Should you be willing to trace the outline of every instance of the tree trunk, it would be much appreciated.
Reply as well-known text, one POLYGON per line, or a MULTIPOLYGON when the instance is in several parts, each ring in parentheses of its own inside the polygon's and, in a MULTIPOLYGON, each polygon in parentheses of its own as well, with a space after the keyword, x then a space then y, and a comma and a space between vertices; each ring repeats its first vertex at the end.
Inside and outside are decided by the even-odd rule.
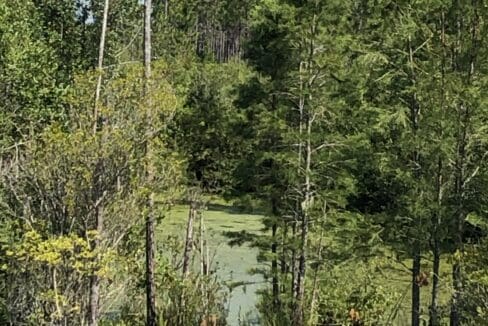
MULTIPOLYGON (((200 263, 201 275, 204 276, 208 275, 208 269, 209 261, 208 248, 206 244, 205 236, 205 230, 204 217, 201 211, 198 214, 200 223, 199 230, 200 254, 200 263)), ((203 313, 202 320, 205 320, 208 315, 208 299, 206 283, 201 281, 201 295, 203 299, 203 313)))
MULTIPOLYGON (((98 70, 98 75, 95 95, 95 99, 93 115, 93 133, 95 136, 98 128, 99 105, 102 80, 102 73, 104 56, 105 40, 107 27, 109 4, 109 0, 105 0, 103 13, 102 28, 99 47, 98 70)), ((94 188, 93 186, 95 207, 94 210, 97 235, 92 248, 95 251, 99 249, 100 245, 100 241, 103 231, 103 213, 100 202, 102 194, 101 193, 101 175, 100 162, 99 162, 94 172, 94 188)), ((90 278, 89 318, 88 325, 91 326, 97 326, 98 324, 100 288, 100 279, 95 270, 90 278)), ((96 260, 98 261, 98 252, 96 260)))
POLYGON ((286 221, 282 230, 281 246, 282 246, 281 250, 280 265, 280 272, 283 279, 281 283, 280 293, 285 293, 286 289, 288 269, 287 263, 286 258, 287 260, 287 253, 288 247, 287 243, 288 231, 288 225, 286 221))
MULTIPOLYGON (((429 326, 438 326, 440 322, 438 314, 439 281, 440 272, 441 250, 441 241, 439 233, 442 220, 441 212, 442 202, 443 170, 443 161, 442 157, 439 157, 438 162, 436 184, 436 202, 437 200, 436 214, 434 214, 432 222, 433 226, 433 231, 432 235, 433 241, 432 247, 433 255, 433 273, 431 299, 431 303, 429 321, 429 326)), ((444 129, 443 122, 446 113, 445 106, 446 101, 445 86, 446 50, 445 25, 445 14, 443 10, 441 13, 441 44, 442 48, 441 71, 441 101, 440 106, 441 112, 441 116, 439 128, 439 139, 444 139, 444 129)))
POLYGON ((183 260, 183 267, 182 269, 183 277, 186 278, 189 272, 190 262, 194 244, 193 241, 193 226, 195 218, 197 214, 197 204, 195 200, 191 200, 190 205, 187 225, 186 236, 185 246, 183 260))
POLYGON ((438 239, 434 239, 433 252, 434 259, 433 262, 433 276, 432 283, 431 304, 430 311, 429 326, 439 326, 438 305, 439 281, 440 264, 440 260, 441 256, 439 243, 438 239))
POLYGON ((441 216, 442 194, 442 161, 439 157, 436 182, 436 201, 437 203, 436 212, 433 217, 432 224, 433 222, 433 231, 432 235, 433 241, 432 247, 433 257, 433 273, 432 284, 431 303, 429 321, 429 326, 439 326, 438 307, 439 277, 440 269, 441 250, 440 245, 439 233, 441 225, 441 216))
POLYGON ((203 18, 203 13, 199 13, 198 17, 197 26, 197 38, 196 55, 202 60, 205 56, 206 47, 207 41, 207 32, 206 34, 207 23, 206 19, 203 18))
POLYGON ((168 18, 169 12, 169 1, 171 0, 164 0, 164 10, 165 18, 168 18))
MULTIPOLYGON (((301 193, 303 200, 300 204, 300 215, 301 219, 300 232, 300 254, 297 278, 296 302, 294 312, 294 325, 300 326, 305 324, 304 315, 305 308, 304 306, 308 243, 310 216, 310 210, 313 204, 312 183, 312 126, 316 117, 316 111, 311 107, 313 96, 311 91, 315 78, 310 78, 316 73, 314 69, 316 51, 315 44, 315 38, 317 35, 317 15, 314 11, 310 25, 310 38, 305 41, 306 46, 305 49, 308 53, 306 62, 301 62, 299 67, 300 83, 299 105, 300 117, 299 125, 300 139, 300 146, 304 153, 305 162, 303 167, 300 161, 299 167, 304 173, 304 181, 301 193), (306 136, 304 145, 302 148, 302 136, 306 136), (308 106, 305 105, 306 98, 309 102, 308 106), (305 135, 302 134, 305 130, 305 135)), ((318 5, 315 1, 316 10, 318 5)))
POLYGON ((420 275, 421 261, 420 253, 420 249, 417 244, 413 254, 412 277, 412 282, 411 286, 412 286, 411 317, 411 326, 420 326, 420 287, 417 281, 417 277, 420 275))
MULTIPOLYGON (((97 274, 98 268, 95 267, 93 273, 90 277, 90 288, 89 311, 89 326, 94 326, 98 325, 99 308, 100 286, 100 278, 97 274)), ((94 241, 92 250, 95 251, 99 250, 103 231, 103 212, 99 202, 94 202, 96 206, 95 208, 96 228, 97 233, 94 241)), ((100 187, 100 183, 101 175, 100 177, 101 169, 97 169, 95 177, 96 178, 95 191, 95 198, 99 201, 101 198, 100 187)), ((98 264, 99 261, 99 254, 97 251, 95 259, 98 264)), ((101 164, 97 164, 98 167, 101 164)))
POLYGON ((317 256, 317 261, 313 271, 312 292, 312 296, 310 306, 309 320, 308 325, 314 325, 315 317, 316 319, 315 312, 317 302, 318 290, 318 277, 320 269, 320 263, 322 260, 322 252, 323 248, 322 244, 324 233, 324 225, 321 226, 321 231, 317 256))
POLYGON ((109 0, 105 0, 103 13, 102 28, 99 46, 98 69, 98 75, 96 89, 95 98, 95 102, 93 116, 93 133, 96 133, 98 127, 99 105, 100 95, 101 91, 102 77, 103 66, 104 54, 105 41, 107 28, 108 15, 109 5, 109 0))
POLYGON ((98 317, 99 295, 99 277, 95 274, 90 277, 90 298, 89 307, 90 311, 89 312, 90 316, 88 325, 90 326, 94 326, 98 325, 98 317))
POLYGON ((311 161, 312 157, 311 134, 312 120, 309 113, 307 116, 307 137, 305 149, 305 179, 304 200, 301 206, 301 216, 300 253, 297 281, 297 294, 294 318, 295 326, 304 325, 304 308, 305 282, 307 258, 307 247, 309 227, 309 209, 312 203, 311 182, 311 161))
MULTIPOLYGON (((411 286, 412 290, 411 311, 411 326, 420 326, 420 287, 417 280, 420 274, 421 264, 421 245, 420 241, 416 235, 413 235, 412 256, 412 282, 411 286)), ((417 99, 417 95, 414 91, 410 100, 410 123, 413 136, 416 142, 419 127, 420 109, 419 103, 417 99)), ((420 148, 415 148, 411 155, 412 173, 419 183, 421 176, 420 155, 420 148)), ((409 35, 408 40, 409 52, 410 76, 411 82, 414 87, 416 84, 416 73, 414 69, 414 53, 411 38, 409 35)), ((414 222, 413 229, 419 232, 422 228, 422 221, 418 213, 414 213, 414 222)))
MULTIPOLYGON (((155 252, 154 231, 155 227, 154 216, 152 212, 149 212, 146 218, 146 285, 147 317, 147 326, 156 326, 156 312, 155 289, 154 268, 155 270, 155 252)), ((152 196, 149 200, 149 209, 152 210, 153 206, 153 201, 152 196)))
POLYGON ((454 290, 452 296, 450 320, 450 326, 456 326, 460 325, 460 321, 459 306, 461 302, 463 289, 461 262, 461 255, 464 249, 463 246, 463 236, 465 215, 463 199, 464 197, 465 168, 466 148, 466 126, 468 125, 469 115, 469 109, 462 104, 459 109, 459 113, 460 129, 458 138, 456 166, 456 171, 455 194, 457 206, 457 210, 455 218, 455 228, 454 232, 455 236, 455 262, 452 267, 452 277, 454 290))
MULTIPOLYGON (((291 291, 292 305, 293 307, 295 303, 297 284, 297 257, 296 251, 297 253, 296 247, 294 243, 292 243, 291 258, 291 291)), ((292 228, 292 239, 296 239, 297 235, 297 221, 293 221, 292 228)))
MULTIPOLYGON (((146 233, 146 315, 146 326, 156 326, 157 322, 156 305, 155 282, 154 274, 155 272, 155 244, 154 235, 155 231, 154 208, 154 195, 152 191, 147 200, 146 233)), ((147 101, 147 105, 151 104, 149 100, 150 96, 149 91, 149 84, 151 76, 151 26, 152 0, 145 0, 144 5, 144 90, 147 101)), ((154 179, 154 172, 150 162, 146 169, 148 185, 151 187, 154 179)), ((146 155, 150 157, 149 139, 146 139, 145 144, 146 155)), ((152 123, 151 115, 148 114, 147 119, 148 129, 152 123)))
POLYGON ((202 213, 199 213, 200 221, 199 233, 201 234, 199 235, 200 241, 200 253, 201 275, 208 275, 208 256, 207 251, 205 230, 204 217, 202 213))
POLYGON ((451 307, 450 322, 450 326, 460 326, 460 320, 459 305, 461 301, 462 284, 461 271, 461 264, 457 261, 452 267, 452 275, 454 291, 452 297, 451 307))
MULTIPOLYGON (((462 300, 463 284, 461 265, 460 261, 461 257, 455 257, 455 262, 452 267, 453 292, 452 296, 451 307, 450 322, 450 326, 459 326, 461 321, 460 316, 459 307, 462 300)), ((464 214, 461 210, 458 214, 456 219, 457 225, 456 248, 457 248, 456 253, 462 253, 463 249, 462 237, 463 229, 464 218, 464 214)))
MULTIPOLYGON (((92 244, 92 249, 96 254, 94 259, 97 265, 100 260, 100 255, 99 251, 101 246, 101 240, 103 232, 103 225, 104 223, 102 202, 103 198, 101 181, 103 172, 103 167, 101 159, 99 158, 95 168, 93 179, 93 192, 94 214, 96 226, 96 236, 92 244)), ((88 326, 94 326, 98 325, 100 286, 100 278, 97 274, 98 268, 96 265, 90 277, 90 287, 89 310, 89 319, 88 326)))
MULTIPOLYGON (((299 68, 299 108, 299 138, 297 156, 297 175, 300 175, 302 170, 303 143, 302 139, 304 126, 304 107, 305 101, 304 97, 303 64, 301 61, 299 68)), ((292 249, 292 276, 291 283, 293 320, 297 322, 299 311, 298 302, 297 302, 299 287, 299 280, 298 276, 299 274, 297 262, 297 249, 294 243, 292 249)), ((292 226, 292 238, 296 240, 297 234, 297 229, 298 221, 301 220, 302 209, 301 207, 300 196, 297 197, 294 215, 294 220, 292 226)), ((297 189, 301 189, 301 184, 297 184, 297 189)))
POLYGON ((277 225, 275 220, 272 226, 272 243, 271 247, 272 257, 272 264, 271 268, 272 280, 272 290, 273 304, 273 308, 278 312, 279 302, 279 292, 278 269, 277 236, 277 225))
POLYGON ((57 282, 57 274, 56 267, 52 267, 52 279, 54 296, 56 309, 56 315, 55 319, 58 320, 62 319, 63 318, 63 314, 61 310, 59 299, 58 287, 57 282))

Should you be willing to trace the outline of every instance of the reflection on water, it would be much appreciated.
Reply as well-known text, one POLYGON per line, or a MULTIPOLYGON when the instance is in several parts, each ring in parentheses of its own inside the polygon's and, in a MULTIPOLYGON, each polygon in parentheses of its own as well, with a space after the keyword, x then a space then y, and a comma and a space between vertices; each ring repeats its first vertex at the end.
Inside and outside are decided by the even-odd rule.
MULTIPOLYGON (((206 237, 209 248, 211 268, 216 269, 217 277, 227 285, 236 284, 241 284, 233 288, 228 299, 228 312, 227 321, 229 326, 239 326, 241 321, 245 320, 247 324, 258 325, 249 322, 259 320, 255 306, 258 299, 257 290, 265 284, 262 275, 252 275, 248 272, 254 268, 261 267, 257 261, 258 249, 250 247, 248 243, 232 247, 227 244, 229 240, 223 233, 230 232, 239 232, 243 231, 256 234, 260 233, 262 228, 262 215, 245 214, 233 212, 231 207, 223 205, 209 205, 209 210, 203 212, 206 229, 206 237)), ((164 224, 166 227, 161 229, 163 234, 179 235, 183 239, 185 235, 188 207, 180 206, 172 210, 164 224)), ((196 221, 196 231, 199 223, 196 221)), ((199 271, 199 266, 194 267, 199 271)), ((194 262, 198 263, 199 259, 194 262)))
POLYGON ((226 244, 216 247, 216 254, 215 258, 218 263, 217 275, 223 280, 228 283, 233 283, 242 284, 232 289, 228 304, 229 311, 227 321, 230 326, 237 326, 244 316, 248 319, 257 320, 257 313, 255 308, 258 298, 256 293, 259 287, 263 285, 263 277, 260 275, 252 275, 248 273, 251 268, 256 267, 258 263, 256 259, 257 250, 246 245, 238 247, 231 247, 226 244))
POLYGON ((228 239, 222 236, 223 231, 236 231, 259 232, 261 227, 261 217, 256 215, 242 215, 238 216, 229 214, 226 219, 225 224, 217 224, 221 218, 210 218, 206 220, 208 231, 209 241, 211 250, 215 252, 214 262, 214 267, 217 267, 217 274, 219 278, 228 284, 239 284, 231 290, 228 305, 228 314, 227 321, 230 326, 236 326, 240 325, 240 321, 256 321, 258 317, 255 306, 258 299, 257 290, 264 285, 264 280, 262 276, 258 274, 252 275, 248 272, 259 265, 257 259, 258 249, 252 248, 247 244, 232 247, 227 244, 228 239))

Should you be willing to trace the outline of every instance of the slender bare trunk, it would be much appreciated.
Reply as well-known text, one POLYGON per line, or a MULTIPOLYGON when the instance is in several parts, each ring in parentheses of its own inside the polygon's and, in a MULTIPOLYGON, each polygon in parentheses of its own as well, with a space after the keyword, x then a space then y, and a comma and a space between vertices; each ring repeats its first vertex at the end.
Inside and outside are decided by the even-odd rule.
POLYGON ((63 316, 60 305, 59 298, 58 288, 57 281, 57 272, 56 267, 53 267, 52 270, 52 275, 53 289, 55 301, 56 311, 56 320, 58 320, 62 318, 63 316))
POLYGON ((304 198, 300 206, 300 215, 301 219, 300 228, 300 238, 299 259, 296 280, 296 295, 294 313, 294 321, 295 325, 304 325, 304 310, 303 303, 305 291, 306 264, 307 262, 307 247, 309 227, 309 208, 312 202, 311 185, 311 171, 312 149, 311 141, 312 119, 309 112, 306 114, 302 114, 305 116, 306 134, 306 140, 304 148, 305 152, 305 165, 304 169, 305 177, 303 195, 304 193, 304 198))
MULTIPOLYGON (((411 302, 411 326, 420 326, 420 287, 417 281, 421 271, 421 246, 420 239, 414 235, 412 247, 412 266, 411 275, 412 279, 411 290, 412 295, 411 302)), ((410 102, 410 123, 413 136, 412 136, 416 141, 419 127, 420 111, 420 106, 417 98, 417 94, 414 92, 411 97, 410 102)), ((421 173, 419 148, 415 148, 411 155, 412 173, 416 179, 420 179, 421 173)), ((412 84, 416 85, 416 78, 414 52, 411 37, 408 37, 409 55, 410 79, 412 84)), ((421 217, 414 213, 416 216, 413 217, 414 221, 414 229, 419 231, 422 227, 421 217)))
POLYGON ((438 241, 434 245, 433 252, 434 256, 433 265, 433 274, 431 300, 430 315, 429 322, 429 326, 439 326, 438 305, 439 284, 440 262, 441 256, 438 241))
POLYGON ((439 233, 441 224, 441 208, 440 210, 442 199, 442 161, 439 157, 438 164, 436 186, 436 197, 437 205, 436 212, 433 217, 433 230, 432 237, 433 242, 432 246, 433 258, 433 269, 432 284, 431 301, 429 321, 429 326, 439 326, 438 306, 439 280, 441 253, 439 233))
MULTIPOLYGON (((432 235, 433 267, 431 302, 429 321, 429 326, 438 326, 440 322, 438 312, 439 283, 441 254, 441 244, 440 233, 439 235, 442 219, 441 212, 442 200, 443 172, 443 162, 442 157, 438 157, 438 161, 436 183, 436 200, 437 204, 436 211, 433 217, 432 223, 433 227, 432 235)), ((445 78, 446 56, 445 20, 445 14, 442 10, 440 19, 441 29, 441 42, 442 50, 441 73, 441 104, 440 102, 441 117, 439 125, 439 138, 443 140, 444 130, 443 121, 445 117, 445 78)))
MULTIPOLYGON (((94 212, 96 227, 96 235, 92 245, 92 250, 96 252, 95 259, 96 263, 98 263, 100 259, 100 253, 101 241, 104 229, 103 228, 104 221, 102 197, 102 187, 101 183, 103 170, 103 163, 99 158, 95 168, 93 179, 93 194, 94 212)), ((88 326, 94 326, 98 325, 100 289, 100 278, 97 274, 97 268, 95 268, 90 277, 90 287, 89 310, 89 319, 88 326)))
POLYGON ((102 80, 102 76, 103 64, 104 56, 105 42, 107 27, 108 16, 109 6, 109 0, 105 0, 103 13, 102 28, 99 46, 98 69, 98 75, 95 96, 95 102, 93 116, 93 132, 96 133, 98 125, 99 109, 99 103, 101 90, 102 80))
MULTIPOLYGON (((301 225, 300 240, 300 254, 297 281, 296 301, 297 302, 294 314, 294 320, 296 325, 304 325, 304 308, 305 286, 307 258, 308 235, 309 231, 310 215, 310 209, 312 205, 312 183, 311 179, 312 173, 312 127, 315 117, 314 111, 309 107, 305 111, 305 95, 303 92, 303 87, 308 88, 307 98, 311 106, 312 100, 312 94, 309 90, 313 87, 312 82, 313 78, 309 78, 313 73, 313 63, 315 52, 316 20, 316 15, 314 12, 310 28, 310 33, 311 37, 308 44, 308 61, 306 62, 307 82, 302 81, 302 76, 300 73, 300 87, 301 91, 300 96, 300 119, 300 132, 303 133, 303 127, 305 127, 306 137, 304 149, 305 159, 303 170, 304 171, 303 200, 300 206, 301 225)), ((302 70, 302 65, 299 69, 302 70)))
POLYGON ((204 219, 203 214, 199 213, 200 221, 199 234, 200 242, 200 259, 201 271, 201 275, 207 275, 208 273, 208 256, 206 253, 206 240, 204 219))
MULTIPOLYGON (((157 318, 156 313, 155 281, 154 277, 155 261, 155 243, 154 239, 155 227, 154 216, 153 212, 149 212, 146 218, 146 289, 147 311, 147 326, 155 326, 157 318)), ((153 196, 151 196, 148 205, 150 210, 152 210, 154 205, 153 196)))
MULTIPOLYGON (((462 301, 463 284, 462 273, 462 267, 459 256, 457 257, 452 267, 453 292, 451 304, 450 323, 451 326, 459 326, 461 321, 459 308, 462 301)), ((462 234, 464 230, 464 223, 465 215, 463 211, 462 206, 456 216, 456 227, 457 231, 456 242, 456 253, 460 253, 463 249, 462 234)))
MULTIPOLYGON (((100 286, 100 277, 96 274, 98 270, 94 270, 90 278, 90 289, 89 312, 90 316, 88 325, 93 326, 98 325, 98 317, 99 313, 98 308, 99 308, 100 286)), ((95 208, 96 212, 97 226, 97 231, 96 238, 94 242, 93 250, 98 250, 100 246, 100 240, 101 234, 103 230, 103 215, 98 207, 95 208)), ((96 258, 97 262, 99 259, 99 255, 97 252, 96 258)))
POLYGON ((281 246, 282 246, 281 250, 280 265, 280 272, 283 279, 281 283, 281 287, 280 291, 281 293, 285 293, 286 289, 286 285, 288 269, 286 258, 287 259, 288 244, 287 246, 288 228, 288 224, 284 223, 282 230, 281 246))
POLYGON ((325 227, 321 226, 321 232, 320 236, 318 252, 317 257, 317 262, 314 268, 314 272, 312 284, 312 296, 310 306, 309 325, 314 325, 314 319, 316 318, 315 313, 316 306, 317 302, 318 290, 318 277, 320 269, 320 262, 322 259, 322 252, 323 248, 322 244, 324 233, 324 228, 325 227))
MULTIPOLYGON (((107 26, 109 6, 109 0, 105 0, 103 13, 102 28, 99 47, 98 70, 98 75, 95 95, 95 99, 93 115, 93 134, 97 134, 98 125, 99 107, 102 79, 102 74, 107 26)), ((93 244, 93 250, 95 251, 99 250, 101 237, 103 232, 103 212, 100 201, 101 197, 101 162, 97 162, 97 167, 94 172, 94 188, 93 186, 94 195, 93 202, 96 204, 94 209, 97 234, 93 244)), ((97 326, 98 324, 100 292, 100 279, 95 270, 90 278, 89 318, 88 326, 97 326)), ((98 261, 98 252, 95 259, 98 261)))
MULTIPOLYGON (((300 63, 299 70, 299 119, 299 138, 297 156, 297 174, 300 176, 302 172, 303 140, 302 141, 304 125, 304 105, 305 101, 304 96, 303 63, 300 63)), ((295 244, 293 244, 292 251, 292 276, 291 283, 292 297, 293 319, 296 320, 298 309, 296 299, 298 295, 299 286, 298 281, 298 274, 299 276, 297 261, 297 249, 295 244)), ((301 217, 301 210, 300 194, 296 201, 296 205, 294 215, 294 220, 292 226, 292 238, 296 240, 297 234, 297 224, 301 217)), ((302 185, 298 184, 296 188, 300 189, 302 185)))
MULTIPOLYGON (((457 206, 455 218, 455 228, 454 232, 455 236, 455 242, 456 254, 459 254, 463 252, 463 240, 462 236, 464 231, 464 222, 466 215, 463 202, 464 194, 465 169, 466 147, 466 128, 469 118, 469 109, 463 104, 459 107, 460 129, 458 137, 456 167, 455 195, 457 206)), ((459 308, 462 298, 463 287, 462 276, 462 269, 460 257, 455 257, 455 262, 452 267, 453 292, 451 305, 450 324, 452 326, 456 326, 460 325, 460 317, 459 308)))
POLYGON ((411 310, 412 308, 411 315, 411 326, 420 326, 420 285, 417 281, 418 276, 420 275, 421 261, 420 254, 420 250, 417 243, 415 244, 413 253, 412 274, 412 281, 411 288, 412 293, 411 310))
POLYGON ((183 277, 186 278, 189 272, 190 262, 193 249, 194 245, 193 238, 193 226, 195 218, 197 214, 197 204, 195 200, 192 200, 190 203, 188 218, 187 225, 185 245, 184 252, 183 261, 183 265, 182 269, 183 277))
MULTIPOLYGON (((186 234, 184 251, 183 258, 182 275, 185 280, 188 276, 190 271, 190 264, 194 245, 193 238, 193 227, 194 221, 198 213, 197 206, 197 202, 194 196, 195 194, 191 194, 188 217, 186 234)), ((186 307, 186 303, 185 296, 186 292, 183 288, 180 298, 181 311, 185 311, 186 307)), ((180 316, 179 324, 183 325, 185 321, 181 319, 185 316, 182 313, 180 316)))
MULTIPOLYGON (((205 226, 203 213, 200 211, 198 214, 200 223, 199 230, 200 254, 200 271, 202 276, 208 275, 209 258, 208 247, 206 244, 205 226)), ((205 321, 208 314, 208 300, 206 283, 201 281, 201 293, 203 300, 203 305, 204 309, 203 312, 202 321, 205 321)))
POLYGON ((164 10, 165 18, 168 18, 169 12, 169 1, 171 0, 164 0, 164 10))
POLYGON ((307 258, 307 249, 309 226, 309 209, 312 202, 311 183, 311 161, 312 157, 311 134, 312 121, 311 117, 307 114, 307 136, 305 150, 305 178, 304 201, 302 202, 301 213, 300 251, 299 264, 297 278, 297 288, 296 309, 294 318, 296 326, 304 324, 304 308, 305 282, 307 258))
POLYGON ((277 229, 278 229, 276 221, 274 221, 272 227, 272 242, 271 246, 272 260, 271 264, 272 264, 271 268, 272 280, 272 286, 273 308, 278 312, 279 302, 279 292, 278 269, 277 236, 277 229))
MULTIPOLYGON (((297 278, 296 279, 297 271, 297 252, 295 244, 292 244, 291 257, 291 289, 292 307, 294 307, 295 303, 296 292, 297 286, 296 282, 297 278)), ((297 222, 293 220, 292 229, 292 239, 296 239, 297 233, 297 222)))
MULTIPOLYGON (((151 192, 147 201, 146 232, 146 310, 146 326, 156 326, 157 322, 156 306, 155 279, 155 241, 154 237, 155 229, 154 202, 154 193, 151 192)), ((150 102, 149 85, 151 77, 151 26, 152 0, 145 0, 144 7, 144 90, 146 98, 146 105, 151 106, 150 102)), ((151 163, 147 163, 146 171, 147 175, 147 180, 151 188, 154 178, 154 171, 151 163)), ((150 160, 151 150, 148 139, 145 139, 145 148, 146 154, 150 160)), ((152 118, 148 113, 147 120, 147 126, 151 130, 152 118)))
POLYGON ((203 13, 200 12, 198 15, 197 30, 197 43, 196 54, 198 57, 203 59, 205 55, 206 48, 207 42, 207 19, 203 17, 203 13))

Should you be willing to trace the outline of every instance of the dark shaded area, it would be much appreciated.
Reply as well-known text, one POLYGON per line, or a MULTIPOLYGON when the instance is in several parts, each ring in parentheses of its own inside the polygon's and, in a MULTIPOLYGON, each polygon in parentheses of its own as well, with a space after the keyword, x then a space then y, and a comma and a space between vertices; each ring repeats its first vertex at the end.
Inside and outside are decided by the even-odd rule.
POLYGON ((257 237, 257 235, 243 230, 241 231, 229 231, 223 232, 223 235, 229 238, 230 239, 228 243, 228 245, 232 247, 235 246, 240 246, 246 243, 250 243, 255 241, 257 237))
POLYGON ((462 237, 464 243, 476 244, 481 242, 488 234, 488 232, 482 228, 471 223, 466 221, 464 225, 464 231, 462 237))

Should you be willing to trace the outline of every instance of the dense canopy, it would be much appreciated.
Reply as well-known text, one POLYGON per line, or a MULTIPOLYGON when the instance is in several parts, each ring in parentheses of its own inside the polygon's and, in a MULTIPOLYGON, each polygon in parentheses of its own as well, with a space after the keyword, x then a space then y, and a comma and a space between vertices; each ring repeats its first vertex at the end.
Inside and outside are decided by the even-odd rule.
POLYGON ((0 2, 0 325, 325 325, 484 325, 488 323, 488 46, 488 7, 484 0, 395 0, 160 0, 26 0, 0 2))

